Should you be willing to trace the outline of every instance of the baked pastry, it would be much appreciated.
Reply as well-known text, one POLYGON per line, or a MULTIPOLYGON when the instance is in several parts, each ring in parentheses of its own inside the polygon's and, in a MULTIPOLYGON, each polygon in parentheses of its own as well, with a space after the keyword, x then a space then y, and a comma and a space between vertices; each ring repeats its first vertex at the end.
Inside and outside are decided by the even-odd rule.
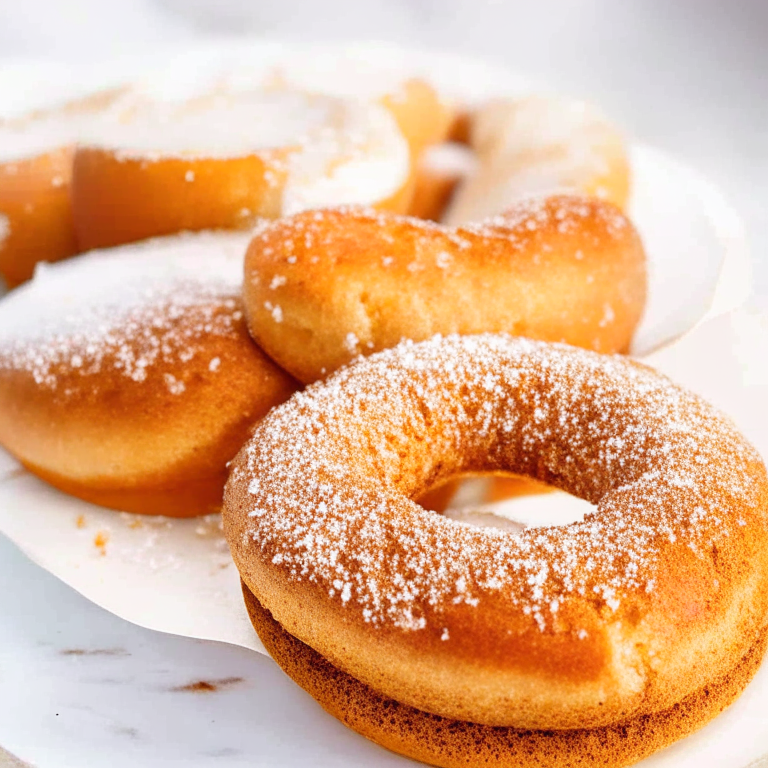
POLYGON ((287 91, 320 94, 346 100, 376 102, 391 112, 416 157, 425 148, 446 138, 455 120, 455 98, 444 95, 442 83, 435 83, 432 76, 435 65, 424 67, 414 60, 404 60, 395 53, 372 58, 370 46, 357 50, 344 45, 315 46, 303 44, 294 47, 261 45, 228 46, 226 51, 211 51, 208 56, 195 52, 190 58, 176 57, 151 78, 139 84, 138 89, 153 101, 176 102, 212 94, 249 94, 266 91, 287 91))
POLYGON ((252 342, 247 332, 239 290, 247 235, 203 233, 163 239, 86 255, 40 270, 33 281, 0 301, 0 443, 34 474, 63 491, 99 505, 130 512, 190 517, 219 509, 229 461, 245 441, 253 424, 276 404, 286 399, 299 385, 252 342))
POLYGON ((456 228, 355 208, 306 212, 263 224, 256 232, 246 257, 244 295, 249 328, 256 341, 278 363, 304 383, 320 379, 356 356, 394 346, 403 338, 422 340, 436 333, 505 332, 578 345, 602 351, 626 351, 643 311, 646 287, 645 254, 633 225, 614 205, 592 198, 570 195, 520 201, 505 214, 474 226, 456 228))
POLYGON ((78 252, 71 207, 70 186, 75 143, 86 126, 99 119, 118 97, 118 91, 106 91, 59 107, 0 122, 0 275, 9 287, 14 287, 32 277, 35 265, 41 260, 54 262, 78 252))
POLYGON ((243 93, 213 93, 178 103, 138 101, 135 109, 126 111, 124 121, 83 140, 75 155, 72 188, 73 209, 79 247, 86 249, 111 246, 186 230, 217 229, 248 229, 259 217, 275 217, 330 204, 360 203, 398 211, 406 210, 412 193, 409 147, 391 114, 380 105, 291 91, 264 91, 243 93))
POLYGON ((91 248, 109 246, 189 229, 246 228, 260 215, 274 215, 313 206, 348 202, 372 204, 405 213, 413 193, 413 166, 425 147, 446 137, 453 113, 424 79, 388 76, 364 87, 338 88, 338 81, 319 82, 318 72, 243 63, 218 71, 197 60, 195 76, 189 77, 189 60, 160 70, 150 80, 73 101, 62 107, 40 111, 0 123, 0 273, 12 288, 30 277, 37 261, 55 261, 91 248), (76 144, 86 144, 78 160, 78 237, 73 223, 70 185, 76 144), (412 158, 409 162, 401 138, 405 139, 412 158))
POLYGON ((458 186, 472 174, 476 167, 476 160, 472 152, 465 145, 455 142, 443 142, 429 147, 421 154, 417 162, 414 192, 408 213, 417 218, 440 221, 443 217, 458 186))
POLYGON ((235 459, 225 494, 224 528, 244 584, 279 627, 250 607, 258 630, 291 674, 354 728, 398 751, 445 766, 546 765, 558 748, 598 764, 625 765, 700 726, 736 696, 754 671, 763 652, 768 621, 768 475, 758 454, 716 409, 654 371, 630 360, 526 339, 486 335, 407 342, 346 368, 274 409, 235 459), (500 469, 526 475, 591 501, 598 509, 579 523, 511 533, 463 525, 423 510, 410 500, 457 473, 500 469), (352 690, 342 672, 367 688, 352 690), (394 717, 383 723, 380 714, 389 707, 394 717), (313 650, 308 656, 289 635, 313 650))
POLYGON ((568 768, 578 765, 618 768, 633 764, 698 729, 726 709, 740 694, 757 671, 765 654, 767 635, 763 633, 750 651, 725 675, 690 695, 669 709, 616 725, 593 729, 537 730, 488 726, 446 718, 407 706, 385 696, 334 666, 310 647, 288 633, 243 584, 244 598, 249 617, 266 649, 286 673, 320 703, 322 707, 349 727, 378 744, 396 752, 432 765, 454 768, 568 768))
POLYGON ((629 161, 621 132, 595 109, 581 101, 537 96, 520 99, 495 99, 469 115, 469 142, 478 158, 477 170, 457 189, 445 218, 446 223, 458 225, 499 214, 521 197, 575 191, 596 196, 623 208, 627 204, 630 182, 629 161))

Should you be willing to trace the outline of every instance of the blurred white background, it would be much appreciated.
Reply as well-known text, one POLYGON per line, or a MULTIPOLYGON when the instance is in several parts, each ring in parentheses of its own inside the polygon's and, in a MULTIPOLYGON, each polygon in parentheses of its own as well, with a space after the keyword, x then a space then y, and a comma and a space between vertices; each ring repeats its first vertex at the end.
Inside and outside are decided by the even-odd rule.
POLYGON ((635 136, 676 153, 712 178, 746 219, 755 260, 755 295, 768 305, 768 4, 765 0, 622 0, 511 0, 147 0, 0 0, 0 58, 43 57, 98 62, 102 57, 153 50, 162 45, 210 36, 257 34, 318 40, 349 39, 381 39, 480 55, 515 68, 558 90, 593 100, 635 136))

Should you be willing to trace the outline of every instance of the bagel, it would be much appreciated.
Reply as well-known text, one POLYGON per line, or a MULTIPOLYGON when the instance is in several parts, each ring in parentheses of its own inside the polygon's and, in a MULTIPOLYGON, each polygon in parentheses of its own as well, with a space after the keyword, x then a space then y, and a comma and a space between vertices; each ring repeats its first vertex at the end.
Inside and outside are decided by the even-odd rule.
MULTIPOLYGON (((768 477, 761 459, 730 422, 701 399, 631 360, 528 339, 483 335, 408 342, 358 362, 294 397, 263 420, 233 463, 224 501, 224 530, 241 577, 257 600, 286 632, 380 696, 439 717, 492 727, 544 731, 614 729, 649 718, 687 718, 694 728, 715 713, 706 704, 709 686, 727 686, 721 706, 737 694, 727 677, 747 665, 736 686, 745 685, 762 654, 768 622, 768 477), (532 477, 592 502, 598 508, 579 523, 511 533, 463 525, 422 509, 411 500, 463 471, 501 471, 532 477), (701 706, 701 716, 684 714, 701 706)), ((666 732, 674 739, 688 731, 679 721, 666 732)), ((437 764, 477 765, 466 759, 437 764)), ((601 746, 609 763, 610 741, 601 746)))
POLYGON ((358 209, 311 211, 264 224, 257 230, 246 256, 244 294, 249 329, 259 345, 284 368, 305 383, 320 379, 356 356, 393 346, 403 338, 420 340, 438 333, 506 332, 611 352, 627 350, 643 309, 646 289, 645 258, 639 237, 628 219, 611 204, 578 196, 553 196, 519 202, 504 215, 473 227, 449 228, 413 219, 358 209))
POLYGON ((533 194, 551 194, 555 192, 577 191, 609 201, 622 208, 627 204, 630 182, 629 162, 620 131, 593 108, 581 101, 541 97, 530 97, 522 99, 501 99, 491 101, 470 115, 469 142, 478 157, 477 171, 458 188, 445 217, 446 223, 458 225, 499 214, 521 197, 533 194))
POLYGON ((70 188, 75 143, 88 123, 100 118, 117 97, 117 91, 108 91, 56 108, 0 122, 0 277, 12 288, 29 279, 39 261, 57 261, 68 257, 78 252, 71 207, 70 188))
POLYGON ((96 504, 128 512, 187 517, 220 509, 227 464, 245 440, 253 423, 294 391, 298 384, 264 355, 248 336, 239 295, 243 255, 249 236, 205 233, 169 238, 85 255, 41 270, 33 281, 0 301, 0 443, 31 472, 62 491, 96 504))
POLYGON ((380 105, 289 91, 263 91, 244 93, 212 93, 180 103, 152 103, 138 100, 135 109, 126 109, 124 120, 83 140, 75 155, 72 186, 72 202, 78 242, 83 249, 107 247, 184 230, 249 228, 259 217, 273 217, 330 204, 360 203, 404 212, 411 197, 409 148, 392 115, 380 105))

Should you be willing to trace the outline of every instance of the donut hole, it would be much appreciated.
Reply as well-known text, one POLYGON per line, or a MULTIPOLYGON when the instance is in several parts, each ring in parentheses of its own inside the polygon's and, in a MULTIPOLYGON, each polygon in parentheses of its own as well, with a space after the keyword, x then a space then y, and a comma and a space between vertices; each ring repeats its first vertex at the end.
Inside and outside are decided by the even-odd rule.
POLYGON ((408 213, 414 217, 434 221, 441 221, 448 209, 459 186, 476 172, 477 164, 476 152, 466 145, 453 140, 432 145, 422 152, 418 160, 415 175, 414 195, 408 213))
POLYGON ((427 511, 440 514, 456 521, 480 527, 489 527, 520 532, 527 528, 561 526, 582 521, 585 515, 597 509, 591 503, 545 483, 515 474, 477 475, 453 478, 441 483, 415 501, 427 511))

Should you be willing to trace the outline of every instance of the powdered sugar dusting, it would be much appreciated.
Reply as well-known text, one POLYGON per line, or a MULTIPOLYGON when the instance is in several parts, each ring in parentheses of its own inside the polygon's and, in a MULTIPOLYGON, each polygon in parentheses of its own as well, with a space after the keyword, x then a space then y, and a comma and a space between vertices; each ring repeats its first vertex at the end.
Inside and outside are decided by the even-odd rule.
MULTIPOLYGON (((196 159, 221 159, 260 156, 265 164, 264 177, 273 187, 283 183, 283 211, 287 214, 322 205, 352 203, 371 204, 389 197, 405 182, 409 169, 408 146, 392 115, 379 104, 287 90, 255 90, 248 92, 214 92, 190 102, 144 102, 138 97, 127 98, 119 110, 124 118, 94 124, 94 130, 81 137, 83 144, 114 150, 119 158, 154 161, 167 158, 196 159)), ((194 173, 187 172, 185 180, 195 182, 194 173)))
POLYGON ((327 125, 338 102, 329 99, 288 92, 256 92, 237 96, 212 93, 184 103, 144 101, 140 96, 131 96, 118 106, 122 117, 108 126, 96 126, 94 132, 83 137, 83 143, 121 151, 123 157, 155 158, 168 156, 185 158, 204 157, 239 157, 260 150, 297 144, 318 126, 327 125))
MULTIPOLYGON (((89 97, 66 104, 19 116, 9 120, 0 120, 0 162, 8 163, 4 173, 15 173, 14 161, 22 161, 60 149, 74 146, 86 133, 96 133, 125 115, 121 106, 122 102, 116 91, 93 92, 89 97)), ((51 181, 53 187, 62 187, 66 179, 55 175, 51 181)))
MULTIPOLYGON (((469 225, 454 227, 426 220, 379 211, 369 207, 340 205, 326 211, 318 210, 309 216, 264 220, 254 230, 254 244, 264 243, 264 253, 271 256, 273 243, 279 239, 288 253, 293 248, 293 240, 300 241, 311 259, 318 254, 327 254, 329 248, 334 245, 334 230, 327 225, 330 218, 350 216, 377 224, 383 232, 381 236, 386 241, 386 232, 395 225, 405 223, 416 237, 430 238, 437 233, 445 237, 459 252, 473 247, 476 238, 502 239, 507 247, 522 250, 530 247, 531 234, 554 227, 563 234, 581 232, 585 219, 593 217, 611 238, 622 238, 630 225, 629 221, 619 210, 609 206, 597 205, 587 196, 571 193, 562 196, 529 196, 518 200, 503 213, 469 225)), ((461 267, 460 260, 452 257, 450 253, 438 253, 435 264, 443 271, 461 267)), ((398 260, 390 255, 383 255, 381 264, 385 267, 398 265, 398 260)), ((425 265, 415 260, 406 265, 412 272, 424 269, 425 265)), ((285 284, 286 276, 280 276, 279 284, 271 282, 270 288, 278 288, 285 284)), ((286 257, 287 264, 297 264, 297 258, 294 253, 286 257)), ((583 259, 582 251, 575 250, 573 256, 577 260, 583 259)), ((414 248, 414 259, 422 249, 414 248)))
MULTIPOLYGON (((207 335, 232 335, 243 317, 239 293, 243 258, 249 235, 201 233, 158 239, 135 245, 95 252, 51 266, 40 266, 33 281, 0 301, 0 371, 27 371, 42 388, 57 389, 60 374, 75 372, 82 376, 93 376, 107 367, 138 383, 146 380, 156 371, 171 394, 182 395, 186 385, 173 374, 162 370, 162 363, 189 362, 197 352, 196 342, 207 335)), ((221 364, 211 362, 213 371, 221 364)))
POLYGON ((465 145, 454 142, 443 142, 429 147, 425 150, 419 160, 419 167, 429 173, 451 177, 462 178, 470 175, 477 170, 477 158, 474 152, 465 145))
POLYGON ((601 356, 574 348, 500 336, 439 337, 418 344, 407 342, 359 362, 298 394, 264 420, 237 461, 227 491, 224 526, 257 557, 281 568, 287 579, 310 582, 373 625, 388 623, 407 630, 445 626, 445 612, 454 604, 478 605, 499 595, 545 629, 572 597, 594 596, 609 614, 620 610, 627 592, 652 592, 669 549, 684 547, 708 562, 716 542, 744 531, 738 521, 761 525, 760 495, 747 471, 759 457, 728 422, 701 399, 672 384, 665 377, 621 357, 601 356), (596 504, 598 511, 571 525, 510 532, 476 528, 427 512, 408 499, 454 473, 494 468, 529 474, 596 504))
POLYGON ((530 84, 507 70, 457 55, 401 48, 380 42, 368 41, 362 44, 313 44, 306 41, 292 45, 261 40, 257 46, 251 41, 240 43, 228 39, 225 45, 175 55, 169 65, 141 87, 154 98, 178 101, 209 92, 216 87, 232 91, 250 91, 265 87, 285 87, 358 99, 375 99, 387 95, 397 99, 405 82, 416 77, 432 84, 445 99, 462 104, 479 104, 502 94, 530 93, 530 84))
POLYGON ((476 173, 458 189, 445 220, 456 225, 500 212, 521 196, 583 190, 605 197, 607 190, 595 189, 596 181, 610 174, 612 158, 621 156, 621 142, 619 132, 593 108, 582 101, 542 97, 531 97, 524 99, 503 99, 492 101, 474 116, 471 144, 478 154, 479 162, 476 173))

